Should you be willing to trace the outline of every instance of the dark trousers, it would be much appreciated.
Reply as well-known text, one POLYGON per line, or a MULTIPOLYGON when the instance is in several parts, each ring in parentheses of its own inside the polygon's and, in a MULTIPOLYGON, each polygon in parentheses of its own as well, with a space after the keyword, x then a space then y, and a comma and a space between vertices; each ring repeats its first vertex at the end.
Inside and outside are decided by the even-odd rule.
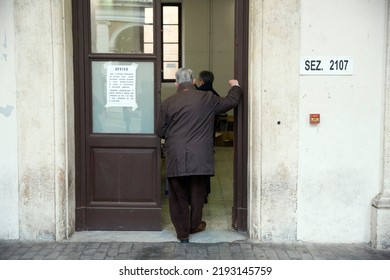
POLYGON ((171 219, 179 239, 186 238, 190 235, 190 230, 198 227, 202 221, 202 212, 207 192, 206 193, 207 180, 210 176, 186 176, 184 177, 174 177, 168 178, 169 184, 169 203, 171 219))

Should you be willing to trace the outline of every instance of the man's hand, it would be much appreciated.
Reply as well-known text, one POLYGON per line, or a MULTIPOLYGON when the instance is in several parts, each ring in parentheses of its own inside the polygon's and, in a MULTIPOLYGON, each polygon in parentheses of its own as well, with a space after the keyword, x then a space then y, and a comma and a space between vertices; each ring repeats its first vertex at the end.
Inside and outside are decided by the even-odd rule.
POLYGON ((233 80, 229 80, 229 83, 231 87, 235 86, 239 86, 239 84, 238 80, 232 79, 233 80))

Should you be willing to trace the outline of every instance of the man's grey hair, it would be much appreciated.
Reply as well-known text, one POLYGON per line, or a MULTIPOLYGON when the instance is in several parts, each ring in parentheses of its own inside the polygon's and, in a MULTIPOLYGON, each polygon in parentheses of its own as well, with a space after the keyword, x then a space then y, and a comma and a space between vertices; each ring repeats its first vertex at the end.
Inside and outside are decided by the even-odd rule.
POLYGON ((187 68, 179 68, 176 72, 175 77, 176 75, 176 80, 177 84, 179 84, 183 83, 188 82, 192 83, 193 81, 193 72, 191 69, 187 68))

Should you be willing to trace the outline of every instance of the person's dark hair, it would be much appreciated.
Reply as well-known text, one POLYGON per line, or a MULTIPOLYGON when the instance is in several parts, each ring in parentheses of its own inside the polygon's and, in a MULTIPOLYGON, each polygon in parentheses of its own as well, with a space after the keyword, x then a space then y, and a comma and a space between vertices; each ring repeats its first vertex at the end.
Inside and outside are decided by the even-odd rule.
POLYGON ((206 85, 212 85, 214 81, 214 76, 212 72, 204 70, 199 73, 199 79, 201 79, 204 83, 206 85))

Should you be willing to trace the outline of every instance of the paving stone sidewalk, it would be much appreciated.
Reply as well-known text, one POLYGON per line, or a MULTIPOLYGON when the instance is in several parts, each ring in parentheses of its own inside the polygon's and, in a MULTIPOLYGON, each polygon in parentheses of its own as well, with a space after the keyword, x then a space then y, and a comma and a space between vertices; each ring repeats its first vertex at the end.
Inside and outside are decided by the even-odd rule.
POLYGON ((182 244, 177 242, 149 243, 123 242, 71 242, 67 241, 53 242, 44 242, 0 241, 0 260, 102 260, 106 259, 115 260, 390 260, 390 250, 375 250, 367 244, 316 244, 310 243, 276 244, 243 242, 225 243, 194 243, 182 244))

